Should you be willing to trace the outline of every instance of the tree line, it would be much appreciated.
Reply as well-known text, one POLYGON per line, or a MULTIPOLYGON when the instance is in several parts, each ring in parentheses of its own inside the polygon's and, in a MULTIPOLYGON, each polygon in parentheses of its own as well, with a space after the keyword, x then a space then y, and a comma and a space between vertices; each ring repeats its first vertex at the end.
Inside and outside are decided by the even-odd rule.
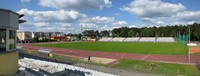
POLYGON ((96 30, 86 30, 82 32, 83 37, 84 36, 88 36, 103 37, 177 37, 178 35, 180 36, 185 35, 189 35, 189 28, 190 30, 190 40, 193 41, 200 41, 200 24, 196 23, 192 23, 194 24, 182 25, 174 25, 168 26, 170 25, 157 27, 156 26, 150 27, 143 27, 139 28, 135 27, 131 28, 127 27, 115 28, 111 30, 104 30, 99 32, 98 30, 94 31, 96 30))

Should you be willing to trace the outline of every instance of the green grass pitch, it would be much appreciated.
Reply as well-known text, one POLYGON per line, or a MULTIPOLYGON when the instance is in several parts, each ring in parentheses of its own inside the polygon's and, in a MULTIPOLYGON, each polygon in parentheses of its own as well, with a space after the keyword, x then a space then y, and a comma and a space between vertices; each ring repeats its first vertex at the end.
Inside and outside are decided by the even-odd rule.
POLYGON ((70 49, 81 50, 97 51, 114 52, 131 53, 148 54, 159 54, 176 55, 186 55, 188 51, 188 46, 187 48, 186 44, 174 43, 169 43, 153 42, 74 42, 72 43, 60 43, 44 44, 34 44, 37 46, 49 47, 62 48, 70 49))
POLYGON ((150 73, 159 74, 167 76, 177 76, 181 75, 186 76, 200 76, 200 74, 198 70, 195 66, 195 65, 180 64, 168 63, 156 62, 152 61, 132 60, 122 59, 124 60, 121 60, 117 63, 112 65, 113 68, 117 68, 125 70, 134 71, 143 72, 150 73), (150 71, 152 67, 149 65, 152 63, 154 63, 154 69, 153 67, 152 71, 150 71))

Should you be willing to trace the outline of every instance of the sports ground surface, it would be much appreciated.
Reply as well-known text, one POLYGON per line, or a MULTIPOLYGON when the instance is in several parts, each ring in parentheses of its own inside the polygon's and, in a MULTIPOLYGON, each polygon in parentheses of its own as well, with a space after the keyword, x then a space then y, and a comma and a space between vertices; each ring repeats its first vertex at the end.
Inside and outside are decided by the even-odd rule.
POLYGON ((175 55, 184 55, 188 53, 188 48, 185 44, 175 43, 163 43, 147 42, 75 42, 73 43, 64 43, 48 44, 37 44, 36 46, 48 47, 63 48, 74 50, 83 50, 96 51, 113 52, 127 53, 131 53, 148 54, 158 54, 175 55))
MULTIPOLYGON (((164 74, 166 73, 171 76, 179 74, 191 76, 198 76, 200 75, 198 71, 194 65, 182 65, 183 62, 185 64, 189 63, 188 62, 188 57, 187 52, 188 54, 188 48, 186 44, 172 43, 162 43, 142 42, 143 43, 137 42, 130 43, 126 42, 74 42, 72 43, 51 43, 23 44, 17 44, 23 46, 23 49, 26 49, 36 51, 40 49, 50 49, 53 54, 61 56, 70 56, 82 58, 87 61, 87 57, 90 56, 97 62, 99 62, 99 60, 102 64, 104 60, 106 64, 112 64, 112 67, 122 69, 132 70, 136 71, 145 72, 149 73, 149 64, 153 63, 157 64, 155 69, 154 69, 152 73, 160 74, 164 74), (172 63, 182 63, 181 64, 170 64, 172 63), (186 71, 189 70, 191 71, 186 71)), ((200 62, 200 54, 196 53, 198 54, 191 54, 191 63, 193 63, 200 62)), ((200 48, 191 47, 189 52, 200 52, 200 48)))
MULTIPOLYGON (((184 63, 188 63, 188 54, 187 56, 188 49, 186 45, 187 44, 171 43, 155 43, 149 42, 143 43, 135 42, 131 43, 119 42, 74 42, 72 43, 55 43, 29 44, 22 44, 23 48, 26 49, 36 50, 36 51, 40 49, 51 49, 51 53, 55 54, 66 55, 70 55, 74 56, 83 57, 87 58, 88 56, 104 58, 115 59, 120 60, 118 59, 123 59, 142 60, 149 60, 167 62, 173 62, 184 63)), ((191 55, 191 62, 193 63, 200 62, 200 56, 198 55, 191 55)))

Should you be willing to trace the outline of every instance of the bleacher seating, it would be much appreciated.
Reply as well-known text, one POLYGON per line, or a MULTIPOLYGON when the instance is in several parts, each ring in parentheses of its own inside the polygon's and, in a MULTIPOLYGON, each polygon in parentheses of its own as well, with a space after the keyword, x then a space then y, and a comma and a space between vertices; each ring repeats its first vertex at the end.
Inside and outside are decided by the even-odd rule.
POLYGON ((200 63, 197 63, 195 64, 198 70, 200 71, 200 63))
POLYGON ((64 76, 62 75, 69 76, 119 76, 117 75, 101 72, 94 70, 84 68, 75 66, 73 65, 64 64, 60 63, 56 63, 47 61, 39 60, 28 58, 22 58, 24 59, 19 59, 18 64, 19 62, 19 67, 23 67, 32 69, 35 68, 40 70, 38 71, 30 70, 33 74, 35 71, 35 75, 36 73, 40 73, 36 75, 39 76, 44 76, 43 74, 47 75, 48 76, 64 76))
POLYGON ((110 41, 117 42, 123 42, 123 41, 125 38, 120 37, 122 38, 115 37, 117 38, 114 38, 110 41))
POLYGON ((158 38, 154 37, 131 37, 127 38, 123 37, 125 38, 121 37, 108 38, 104 37, 106 38, 102 38, 98 41, 107 42, 175 42, 175 39, 172 37, 156 37, 158 38))
POLYGON ((104 41, 108 38, 105 37, 103 38, 102 38, 98 41, 104 41))
POLYGON ((175 42, 174 38, 172 37, 158 37, 156 40, 156 42, 175 42))
POLYGON ((123 41, 126 42, 136 42, 141 38, 137 37, 132 37, 134 38, 127 38, 123 41))
POLYGON ((107 42, 108 42, 113 39, 111 38, 106 38, 106 39, 102 41, 107 42))
POLYGON ((155 42, 156 38, 154 37, 144 37, 140 38, 139 42, 155 42))
POLYGON ((114 38, 102 38, 98 41, 104 42, 108 42, 112 40, 114 38))

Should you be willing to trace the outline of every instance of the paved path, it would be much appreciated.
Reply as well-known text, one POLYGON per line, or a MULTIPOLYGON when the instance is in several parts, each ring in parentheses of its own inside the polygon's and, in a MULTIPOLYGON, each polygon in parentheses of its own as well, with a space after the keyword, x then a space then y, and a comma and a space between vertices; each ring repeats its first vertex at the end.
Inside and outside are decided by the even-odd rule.
MULTIPOLYGON (((78 50, 73 50, 61 48, 45 47, 34 46, 30 44, 17 44, 23 46, 24 49, 28 49, 35 50, 35 51, 41 49, 50 49, 52 50, 51 53, 62 54, 67 55, 71 55, 85 57, 91 56, 98 57, 108 58, 115 59, 125 59, 142 60, 151 60, 156 61, 169 62, 184 63, 188 63, 188 56, 186 55, 166 55, 150 54, 141 54, 127 53, 123 53, 111 52, 95 51, 78 50)), ((200 56, 198 55, 191 55, 191 63, 193 63, 200 62, 200 56)))

